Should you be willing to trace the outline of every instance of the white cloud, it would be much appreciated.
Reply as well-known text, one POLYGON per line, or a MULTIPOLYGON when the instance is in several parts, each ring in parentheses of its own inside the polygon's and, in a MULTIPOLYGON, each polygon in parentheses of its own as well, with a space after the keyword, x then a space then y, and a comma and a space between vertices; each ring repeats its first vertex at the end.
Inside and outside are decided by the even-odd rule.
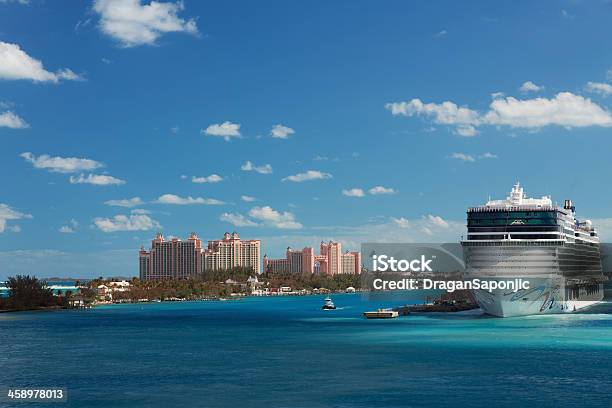
POLYGON ((143 201, 139 198, 141 197, 132 197, 134 198, 125 199, 121 199, 109 200, 105 202, 106 205, 113 206, 125 207, 129 208, 138 206, 143 204, 143 201))
POLYGON ((277 124, 272 127, 270 135, 275 138, 286 139, 291 135, 295 133, 294 129, 291 128, 280 124, 277 124))
POLYGON ((15 225, 7 227, 8 230, 12 232, 17 233, 21 232, 21 226, 17 225, 15 225))
POLYGON ((426 218, 432 225, 443 228, 449 228, 449 223, 440 217, 429 214, 426 218))
POLYGON ((539 86, 534 83, 531 81, 527 81, 523 83, 519 89, 520 91, 524 93, 533 92, 538 92, 544 90, 544 86, 539 86))
POLYGON ((3 233, 5 230, 7 225, 7 221, 10 220, 29 219, 33 217, 29 214, 23 213, 12 208, 8 205, 0 202, 0 233, 3 233))
POLYGON ((302 224, 296 221, 294 214, 287 212, 279 212, 268 206, 262 207, 253 207, 249 212, 249 216, 253 218, 261 221, 268 226, 280 229, 299 229, 303 227, 302 224))
POLYGON ((490 106, 490 110, 483 118, 486 124, 501 125, 507 125, 512 127, 529 128, 537 128, 552 125, 556 125, 570 128, 574 127, 597 126, 612 127, 612 115, 608 111, 584 97, 567 92, 560 92, 552 99, 542 98, 537 98, 529 100, 519 100, 512 97, 494 100, 490 106))
POLYGON ((476 135, 479 133, 478 132, 474 126, 470 125, 462 125, 464 126, 459 126, 455 129, 455 133, 461 136, 467 137, 471 137, 476 135))
POLYGON ((247 161, 241 166, 241 170, 246 171, 254 171, 261 174, 271 174, 273 171, 271 164, 267 164, 259 166, 254 165, 251 161, 247 161))
POLYGON ((328 179, 333 178, 331 174, 323 172, 316 170, 309 170, 305 172, 300 173, 283 178, 282 181, 302 182, 305 181, 313 180, 328 179))
POLYGON ((382 186, 376 186, 368 190, 368 192, 372 195, 384 195, 393 194, 397 192, 397 191, 392 188, 390 188, 382 186))
POLYGON ((152 212, 152 211, 144 209, 132 209, 130 212, 133 214, 151 214, 152 212))
POLYGON ((62 80, 81 80, 82 78, 69 69, 61 69, 54 73, 46 70, 41 61, 31 57, 22 50, 19 45, 0 41, 0 79, 9 80, 31 80, 35 82, 51 82, 56 83, 62 80))
POLYGON ((365 195, 365 193, 363 189, 359 188, 350 188, 352 189, 348 189, 342 190, 342 194, 349 197, 364 197, 365 195))
POLYGON ((220 124, 215 124, 209 125, 206 129, 202 129, 201 133, 211 136, 220 137, 227 141, 231 140, 231 138, 240 138, 241 136, 240 129, 241 125, 232 123, 228 121, 226 121, 220 124))
POLYGON ((133 231, 144 231, 161 228, 161 225, 155 220, 146 215, 134 214, 136 215, 117 215, 111 218, 95 218, 93 221, 95 226, 99 229, 104 232, 133 231))
POLYGON ((439 38, 447 35, 449 33, 445 30, 442 30, 438 32, 434 35, 434 37, 439 38))
POLYGON ((477 127, 483 125, 509 126, 516 128, 528 128, 535 129, 550 125, 562 126, 567 128, 593 126, 612 127, 612 116, 609 111, 593 102, 587 98, 567 92, 562 92, 551 98, 539 98, 520 100, 513 97, 497 98, 490 103, 489 110, 483 114, 466 107, 458 107, 455 103, 447 101, 440 104, 432 103, 425 104, 418 99, 414 99, 409 102, 390 103, 385 106, 393 115, 414 116, 424 116, 432 119, 435 123, 456 126, 456 132, 467 136, 474 135, 477 127))
POLYGON ((497 159, 498 157, 497 155, 489 152, 486 152, 477 156, 469 154, 456 152, 448 156, 449 158, 454 159, 470 162, 474 162, 479 159, 497 159))
POLYGON ((219 205, 224 204, 224 202, 216 199, 197 197, 195 198, 190 196, 186 197, 181 197, 177 195, 171 194, 162 194, 155 202, 159 204, 184 205, 219 205))
POLYGON ((407 219, 403 217, 397 218, 392 217, 391 219, 393 223, 401 228, 408 228, 411 226, 411 222, 407 219))
POLYGON ((71 226, 65 225, 61 227, 57 230, 61 233, 75 233, 75 231, 71 226))
POLYGON ((125 181, 114 177, 109 175, 103 175, 89 174, 85 176, 83 173, 78 176, 70 176, 69 180, 71 184, 88 184, 104 186, 109 185, 122 185, 126 183, 125 181))
POLYGON ((11 111, 7 111, 0 113, 0 127, 5 127, 15 129, 22 129, 30 127, 28 123, 23 119, 11 111))
POLYGON ((432 103, 425 104, 420 99, 413 99, 407 102, 390 103, 386 104, 386 108, 391 111, 392 115, 415 116, 413 115, 431 117, 435 123, 450 125, 476 125, 480 123, 478 112, 465 107, 460 107, 453 102, 447 101, 440 104, 432 103))
POLYGON ((596 93, 599 94, 603 96, 607 96, 612 95, 612 85, 606 83, 588 82, 585 88, 588 92, 596 93))
POLYGON ((224 213, 218 218, 222 221, 227 222, 237 227, 254 227, 260 225, 249 219, 244 216, 244 215, 236 213, 224 213))
POLYGON ((453 159, 456 159, 464 161, 473 162, 475 161, 475 158, 471 155, 466 154, 462 153, 459 153, 455 152, 457 153, 452 153, 449 157, 453 159))
POLYGON ((256 198, 251 196, 246 195, 242 195, 241 198, 242 201, 247 202, 251 202, 256 201, 256 198))
POLYGON ((217 183, 223 180, 223 177, 220 176, 216 174, 211 174, 211 175, 204 177, 199 177, 193 176, 192 178, 192 182, 195 183, 217 183))
POLYGON ((91 159, 68 157, 54 157, 44 154, 37 157, 29 152, 23 152, 20 156, 33 165, 34 168, 47 170, 52 172, 65 173, 72 173, 82 171, 91 171, 103 167, 104 164, 91 159))
POLYGON ((197 35, 198 31, 195 18, 185 19, 178 16, 179 12, 184 10, 184 4, 181 0, 175 3, 151 1, 147 4, 141 4, 141 0, 94 0, 93 10, 100 15, 99 29, 104 33, 117 40, 124 47, 132 47, 142 45, 154 45, 157 39, 166 33, 175 32, 182 32, 197 35))

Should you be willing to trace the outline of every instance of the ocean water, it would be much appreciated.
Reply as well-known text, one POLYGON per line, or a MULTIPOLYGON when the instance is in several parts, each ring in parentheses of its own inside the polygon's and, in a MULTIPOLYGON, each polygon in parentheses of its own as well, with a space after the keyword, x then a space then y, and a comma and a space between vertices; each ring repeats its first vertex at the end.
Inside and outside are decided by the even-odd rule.
MULTIPOLYGON (((391 320, 364 320, 360 312, 412 302, 403 293, 392 299, 376 299, 356 294, 333 296, 337 311, 322 311, 323 296, 253 298, 231 301, 110 305, 89 310, 0 314, 0 386, 7 387, 66 387, 69 401, 44 406, 77 407, 300 407, 505 406, 611 407, 612 381, 612 304, 600 304, 587 313, 499 319, 474 313, 413 315, 391 320)), ((0 398, 0 406, 30 406, 34 404, 10 403, 0 398)))

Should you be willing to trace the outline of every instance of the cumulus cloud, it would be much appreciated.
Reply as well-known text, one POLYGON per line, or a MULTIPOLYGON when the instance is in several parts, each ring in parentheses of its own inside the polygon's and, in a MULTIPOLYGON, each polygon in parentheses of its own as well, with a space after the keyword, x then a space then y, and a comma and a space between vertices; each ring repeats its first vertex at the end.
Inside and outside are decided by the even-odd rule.
POLYGON ((522 100, 512 97, 496 98, 490 103, 489 110, 483 114, 466 107, 460 107, 454 103, 447 101, 440 104, 432 103, 424 103, 418 99, 414 99, 408 102, 390 103, 385 106, 393 115, 414 116, 421 116, 429 118, 435 123, 456 126, 456 133, 468 136, 474 135, 478 126, 486 125, 507 126, 515 128, 527 128, 534 129, 554 125, 568 128, 594 126, 608 127, 612 126, 612 116, 609 111, 593 102, 588 98, 568 92, 561 92, 552 98, 538 98, 522 100))
POLYGON ((498 157, 497 155, 489 152, 486 152, 480 155, 479 156, 480 159, 497 159, 498 157))
POLYGON ((0 127, 5 127, 13 129, 22 129, 30 127, 28 123, 23 119, 11 111, 7 111, 0 113, 0 127))
POLYGON ((159 37, 166 33, 180 32, 198 35, 198 29, 194 18, 184 19, 177 15, 185 9, 183 1, 171 2, 164 2, 152 1, 147 4, 142 4, 141 0, 94 0, 93 10, 100 15, 99 27, 102 32, 118 41, 122 47, 132 47, 142 45, 154 45, 159 37))
POLYGON ((525 128, 538 128, 550 125, 556 125, 570 128, 574 127, 601 126, 607 127, 612 126, 612 115, 608 111, 584 97, 567 92, 560 92, 552 99, 540 98, 528 100, 519 100, 512 97, 494 100, 491 104, 490 110, 484 117, 484 121, 489 124, 525 128))
POLYGON ((33 217, 29 214, 23 213, 10 207, 9 205, 0 202, 0 233, 4 232, 7 226, 7 221, 12 220, 29 219, 33 217))
POLYGON ((159 204, 182 205, 219 205, 224 204, 224 202, 216 199, 197 197, 181 197, 177 195, 171 194, 163 194, 154 202, 159 204))
POLYGON ((585 88, 588 92, 595 93, 599 94, 603 96, 607 96, 612 95, 612 85, 606 83, 588 82, 585 88))
POLYGON ((359 188, 350 188, 352 189, 348 189, 342 190, 342 194, 349 197, 364 197, 365 195, 365 193, 363 189, 359 188))
POLYGON ((267 164, 259 166, 254 165, 251 161, 247 161, 241 166, 241 170, 246 171, 254 171, 261 174, 271 174, 273 171, 271 164, 267 164))
POLYGON ((241 198, 242 201, 247 202, 251 202, 256 201, 256 198, 251 196, 246 195, 242 195, 241 198))
POLYGON ((139 198, 141 197, 132 197, 134 198, 125 199, 121 199, 109 200, 105 202, 106 205, 113 206, 125 207, 129 208, 138 206, 143 204, 143 201, 139 198))
POLYGON ((426 218, 431 224, 437 227, 444 228, 449 228, 449 223, 439 216, 436 216, 429 214, 426 218))
POLYGON ((70 176, 69 180, 71 184, 89 184, 102 186, 113 185, 122 185, 127 182, 109 175, 105 175, 89 174, 87 175, 81 174, 78 176, 70 176))
POLYGON ((204 177, 199 177, 193 176, 192 178, 192 182, 195 183, 217 183, 223 180, 223 177, 220 176, 216 174, 211 174, 211 175, 204 177))
POLYGON ((269 206, 262 207, 253 207, 249 212, 249 216, 262 222, 268 226, 280 229, 299 229, 303 227, 302 224, 296 221, 294 214, 287 212, 280 212, 275 210, 269 206))
POLYGON ((330 179, 332 176, 331 174, 323 172, 316 170, 308 170, 308 171, 289 176, 282 179, 282 181, 300 182, 312 180, 330 179))
POLYGON ((29 152, 23 152, 20 156, 33 165, 34 168, 48 170, 46 171, 61 173, 72 173, 82 171, 91 171, 103 167, 104 164, 91 159, 68 157, 52 157, 46 154, 41 155, 37 157, 29 152))
POLYGON ((237 227, 252 227, 260 225, 241 214, 235 213, 224 213, 218 218, 222 221, 227 222, 237 227))
POLYGON ((78 223, 75 219, 71 219, 67 225, 62 226, 57 230, 61 233, 75 233, 77 228, 78 228, 78 223))
POLYGON ((82 78, 69 69, 64 68, 55 72, 47 71, 44 67, 41 61, 31 57, 21 49, 19 45, 0 41, 0 79, 9 80, 30 80, 36 82, 48 82, 57 83, 61 80, 81 80, 82 78))
POLYGON ((202 129, 201 133, 211 136, 220 137, 227 141, 231 140, 231 138, 240 138, 241 136, 240 129, 241 125, 226 121, 220 124, 215 124, 209 125, 206 129, 202 129))
POLYGON ((474 125, 478 125, 480 121, 478 112, 466 107, 460 107, 453 102, 447 101, 440 104, 432 103, 424 103, 419 99, 415 98, 408 102, 399 102, 386 104, 386 108, 391 111, 392 115, 415 116, 415 115, 429 117, 436 123, 448 125, 463 125, 467 126, 474 125))
POLYGON ((382 186, 376 186, 372 188, 367 191, 372 195, 384 195, 393 194, 397 192, 397 191, 392 188, 390 188, 382 186))
POLYGON ((161 225, 155 220, 146 215, 136 214, 130 215, 117 215, 111 218, 95 218, 93 221, 95 227, 104 232, 133 231, 145 231, 153 229, 160 229, 161 225))
POLYGON ((403 217, 398 218, 392 217, 391 218, 392 222, 396 225, 401 228, 408 228, 411 226, 411 222, 407 219, 403 217))
POLYGON ((462 126, 458 126, 455 130, 455 133, 461 136, 467 137, 471 137, 476 135, 479 133, 478 132, 474 126, 470 125, 460 125, 462 126))
POLYGON ((277 124, 272 127, 270 135, 275 138, 286 139, 291 135, 295 133, 294 129, 291 128, 280 124, 277 124))
POLYGON ((471 155, 466 154, 462 153, 459 153, 455 152, 457 153, 452 153, 449 157, 453 159, 456 159, 464 161, 473 162, 475 161, 475 158, 471 155))
POLYGON ((531 81, 527 81, 523 83, 519 89, 520 91, 524 93, 533 92, 538 92, 544 90, 544 86, 539 86, 534 83, 531 81))

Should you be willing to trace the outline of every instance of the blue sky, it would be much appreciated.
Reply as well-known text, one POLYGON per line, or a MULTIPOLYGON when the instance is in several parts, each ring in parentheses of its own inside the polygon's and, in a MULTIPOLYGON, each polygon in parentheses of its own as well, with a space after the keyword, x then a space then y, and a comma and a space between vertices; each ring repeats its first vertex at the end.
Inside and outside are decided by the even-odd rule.
POLYGON ((612 237, 612 190, 608 188, 612 164, 612 50, 611 1, 507 2, 468 2, 340 1, 310 2, 194 1, 174 2, 122 1, 68 2, 0 0, 0 278, 17 273, 57 276, 137 275, 137 249, 157 232, 182 237, 195 230, 204 240, 220 238, 225 231, 237 230, 244 238, 261 238, 264 252, 280 257, 286 246, 316 246, 321 239, 336 239, 353 249, 363 241, 456 241, 464 231, 465 207, 481 204, 489 195, 502 199, 517 179, 531 196, 552 195, 554 200, 573 199, 581 216, 592 218, 604 237, 612 237))

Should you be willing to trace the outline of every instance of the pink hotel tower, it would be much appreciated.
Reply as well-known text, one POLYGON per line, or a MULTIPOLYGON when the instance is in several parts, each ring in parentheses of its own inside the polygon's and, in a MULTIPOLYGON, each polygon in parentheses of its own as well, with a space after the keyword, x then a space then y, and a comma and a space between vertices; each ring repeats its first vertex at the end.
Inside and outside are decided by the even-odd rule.
POLYGON ((152 241, 149 252, 142 246, 139 255, 140 279, 145 280, 175 278, 184 278, 196 276, 208 270, 223 269, 228 269, 239 266, 251 267, 255 273, 260 273, 261 269, 260 260, 260 252, 261 244, 260 240, 241 240, 236 232, 230 233, 226 232, 221 240, 208 241, 207 247, 202 247, 202 241, 193 232, 186 241, 177 238, 165 239, 159 232, 152 241))
POLYGON ((301 250, 295 250, 289 247, 287 249, 285 258, 277 259, 270 259, 264 254, 263 263, 264 271, 279 272, 308 273, 318 273, 330 275, 343 274, 356 274, 361 272, 361 253, 357 251, 342 253, 341 243, 330 241, 326 243, 321 241, 320 248, 320 255, 315 255, 313 247, 306 247, 301 250))

